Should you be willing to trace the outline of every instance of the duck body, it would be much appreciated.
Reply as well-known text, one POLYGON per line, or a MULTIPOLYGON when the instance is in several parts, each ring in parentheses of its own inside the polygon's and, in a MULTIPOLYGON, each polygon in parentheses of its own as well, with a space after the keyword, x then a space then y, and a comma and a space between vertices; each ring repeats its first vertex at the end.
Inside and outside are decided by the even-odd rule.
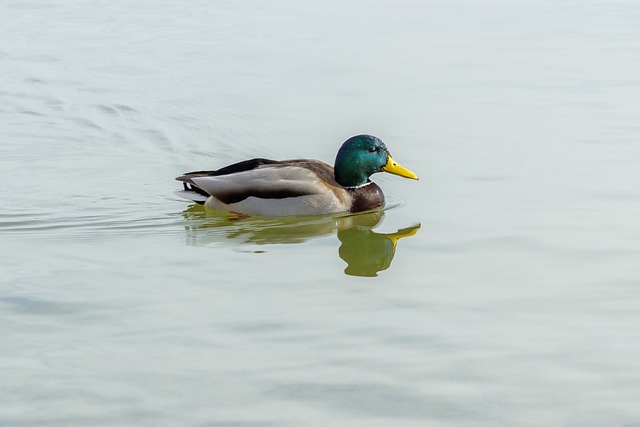
POLYGON ((373 172, 386 171, 417 180, 416 175, 395 163, 382 142, 377 138, 367 135, 359 135, 346 141, 338 153, 334 167, 317 160, 300 159, 280 161, 257 158, 236 163, 217 170, 190 172, 175 178, 183 183, 183 190, 175 192, 180 196, 212 208, 252 215, 267 216, 320 215, 347 212, 358 212, 378 208, 384 205, 384 195, 380 187, 368 178, 373 172))

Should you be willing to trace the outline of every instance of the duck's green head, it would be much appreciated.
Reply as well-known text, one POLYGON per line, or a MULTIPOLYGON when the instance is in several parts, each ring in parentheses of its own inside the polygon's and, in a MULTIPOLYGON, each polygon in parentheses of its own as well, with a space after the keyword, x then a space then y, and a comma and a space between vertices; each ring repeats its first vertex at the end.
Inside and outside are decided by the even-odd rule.
POLYGON ((340 185, 347 187, 359 186, 369 182, 369 178, 372 174, 383 171, 413 179, 418 179, 416 174, 402 167, 394 161, 385 145, 379 138, 369 135, 357 135, 344 142, 337 154, 334 166, 334 172, 336 180, 340 185))

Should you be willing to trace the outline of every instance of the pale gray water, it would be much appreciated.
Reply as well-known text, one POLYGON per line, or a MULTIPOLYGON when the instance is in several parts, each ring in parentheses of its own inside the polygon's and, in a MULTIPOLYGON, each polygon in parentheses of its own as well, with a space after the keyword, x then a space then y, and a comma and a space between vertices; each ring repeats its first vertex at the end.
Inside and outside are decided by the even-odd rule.
POLYGON ((0 257, 0 425, 5 426, 639 426, 640 418, 640 4, 635 1, 430 1, 240 2, 187 0, 182 2, 0 1, 0 257), (174 177, 185 171, 215 167, 254 156, 278 158, 311 157, 331 162, 342 140, 363 131, 382 137, 397 160, 421 176, 419 183, 390 176, 376 176, 390 202, 383 218, 225 221, 174 197, 174 177), (411 227, 414 234, 399 241, 394 258, 383 235, 411 227))

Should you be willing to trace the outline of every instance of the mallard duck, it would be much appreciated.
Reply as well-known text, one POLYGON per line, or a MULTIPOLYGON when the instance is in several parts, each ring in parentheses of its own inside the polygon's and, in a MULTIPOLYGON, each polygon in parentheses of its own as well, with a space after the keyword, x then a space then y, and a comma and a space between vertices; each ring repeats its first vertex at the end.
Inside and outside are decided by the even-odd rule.
POLYGON ((358 212, 383 207, 385 199, 381 188, 369 179, 372 174, 383 171, 417 180, 418 176, 394 161, 384 143, 376 137, 369 135, 357 135, 344 142, 337 154, 333 167, 321 161, 305 159, 278 161, 260 158, 243 161, 212 171, 190 172, 175 178, 183 183, 184 189, 175 192, 180 196, 212 208, 250 215, 269 216, 319 215, 346 212, 358 212))

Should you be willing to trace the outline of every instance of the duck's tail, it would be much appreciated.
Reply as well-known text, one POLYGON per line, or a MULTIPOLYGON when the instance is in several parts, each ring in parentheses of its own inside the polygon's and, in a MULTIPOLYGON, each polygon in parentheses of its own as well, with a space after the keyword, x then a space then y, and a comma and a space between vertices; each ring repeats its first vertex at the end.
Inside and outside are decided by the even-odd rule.
POLYGON ((189 190, 174 190, 174 194, 185 199, 187 199, 199 204, 204 204, 206 201, 208 197, 189 190))
POLYGON ((183 183, 183 190, 174 190, 174 193, 178 196, 190 200, 199 204, 204 204, 210 195, 205 191, 198 187, 191 179, 192 176, 196 175, 196 173, 188 174, 175 178, 183 183))

